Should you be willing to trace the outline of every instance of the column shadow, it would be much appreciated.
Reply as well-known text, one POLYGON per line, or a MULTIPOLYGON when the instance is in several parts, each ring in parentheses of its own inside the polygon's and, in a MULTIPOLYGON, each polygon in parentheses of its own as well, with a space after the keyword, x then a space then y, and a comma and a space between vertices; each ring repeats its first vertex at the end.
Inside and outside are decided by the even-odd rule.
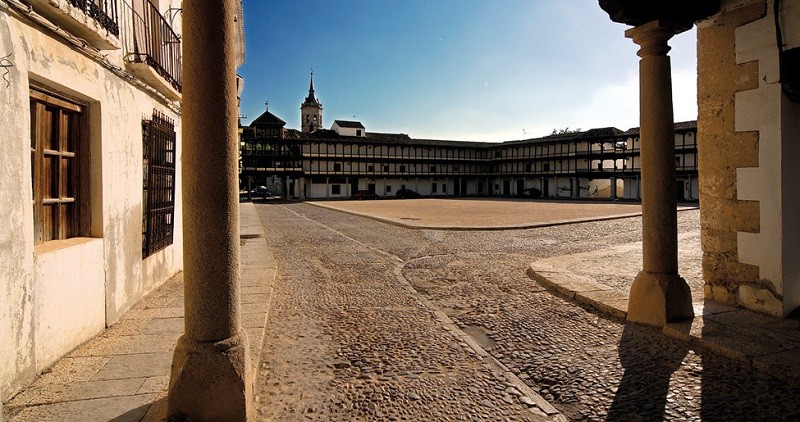
POLYGON ((633 323, 626 323, 619 344, 618 351, 623 370, 623 375, 608 413, 607 421, 641 421, 664 420, 670 381, 673 373, 680 367, 688 349, 685 344, 665 342, 661 333, 654 328, 633 323))
POLYGON ((167 399, 165 395, 152 403, 147 403, 126 412, 109 420, 109 422, 158 422, 167 421, 167 399))
MULTIPOLYGON (((702 360, 702 398, 700 414, 703 421, 739 420, 758 421, 777 420, 796 421, 800 419, 800 379, 790 373, 782 374, 780 378, 772 375, 767 371, 754 368, 751 363, 729 358, 715 351, 700 349, 699 353, 702 360)), ((782 320, 753 313, 742 312, 728 313, 730 319, 724 319, 720 322, 708 317, 715 314, 708 302, 704 308, 702 336, 746 354, 759 354, 753 350, 763 350, 763 345, 800 345, 800 335, 796 324, 791 324, 791 318, 782 320)), ((800 348, 781 353, 774 352, 786 359, 800 359, 800 348)), ((770 357, 767 353, 760 357, 770 357)))

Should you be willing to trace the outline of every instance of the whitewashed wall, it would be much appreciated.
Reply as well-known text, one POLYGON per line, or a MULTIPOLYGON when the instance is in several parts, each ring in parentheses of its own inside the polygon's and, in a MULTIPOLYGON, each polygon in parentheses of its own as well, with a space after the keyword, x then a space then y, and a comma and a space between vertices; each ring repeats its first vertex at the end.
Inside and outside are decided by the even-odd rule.
MULTIPOLYGON (((137 301, 182 269, 182 245, 180 141, 177 145, 177 170, 174 244, 143 261, 141 255, 142 233, 142 118, 150 119, 154 108, 176 121, 177 136, 180 140, 180 116, 155 95, 124 80, 56 36, 0 11, 0 57, 9 54, 14 65, 8 69, 8 86, 0 79, 0 122, 4 140, 0 145, 0 207, 5 215, 5 223, 0 228, 0 281, 0 345, 0 385, 4 397, 8 397, 27 383, 33 376, 78 345, 114 322, 137 301), (86 102, 91 150, 91 237, 43 244, 34 247, 30 150, 30 123, 29 88, 32 82, 86 102)), ((107 58, 112 63, 124 69, 121 50, 108 50, 107 58)))

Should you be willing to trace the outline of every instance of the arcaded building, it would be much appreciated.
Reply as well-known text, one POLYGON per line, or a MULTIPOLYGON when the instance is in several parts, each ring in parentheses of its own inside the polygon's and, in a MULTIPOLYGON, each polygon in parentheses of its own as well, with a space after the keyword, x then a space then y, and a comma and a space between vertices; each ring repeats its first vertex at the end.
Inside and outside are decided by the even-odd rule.
MULTIPOLYGON (((317 129, 322 123, 322 107, 314 92, 312 80, 308 95, 301 107, 302 131, 287 129, 284 121, 267 110, 242 129, 240 179, 244 188, 263 185, 284 196, 303 199, 347 198, 360 189, 385 197, 393 197, 398 189, 411 189, 425 196, 538 196, 552 198, 571 198, 640 199, 640 143, 638 127, 625 131, 610 127, 500 143, 415 139, 406 134, 369 132, 361 122, 335 120, 329 129, 317 129)), ((698 199, 696 121, 675 124, 676 196, 681 201, 698 199)))

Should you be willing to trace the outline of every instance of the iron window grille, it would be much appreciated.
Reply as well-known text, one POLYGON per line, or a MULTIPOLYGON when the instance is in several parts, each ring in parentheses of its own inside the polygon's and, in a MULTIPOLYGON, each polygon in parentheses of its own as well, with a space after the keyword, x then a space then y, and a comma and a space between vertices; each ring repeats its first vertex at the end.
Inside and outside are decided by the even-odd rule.
POLYGON ((143 120, 143 231, 142 254, 145 258, 173 243, 173 234, 175 214, 175 182, 176 134, 173 121, 158 111, 154 111, 151 120, 143 120))

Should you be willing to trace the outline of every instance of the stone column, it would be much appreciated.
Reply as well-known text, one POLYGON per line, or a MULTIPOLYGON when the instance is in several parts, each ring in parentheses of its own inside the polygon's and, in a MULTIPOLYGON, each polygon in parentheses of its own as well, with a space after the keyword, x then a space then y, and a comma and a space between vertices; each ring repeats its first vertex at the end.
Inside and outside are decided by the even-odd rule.
POLYGON ((617 178, 615 177, 611 177, 610 180, 610 199, 612 200, 616 200, 617 198, 617 178))
POLYGON ((641 193, 642 185, 641 180, 641 176, 636 176, 636 198, 637 200, 641 200, 642 198, 641 193))
POLYGON ((577 200, 580 196, 580 189, 579 178, 576 177, 571 179, 572 181, 572 197, 577 200))
POLYGON ((668 40, 680 31, 666 26, 657 20, 627 30, 625 35, 641 47, 637 54, 640 58, 640 123, 642 188, 644 192, 642 205, 643 245, 643 269, 637 276, 631 288, 627 318, 631 321, 655 325, 663 325, 669 322, 693 317, 690 289, 685 281, 678 275, 678 258, 676 198, 675 188, 676 173, 674 155, 674 129, 669 51, 668 40))
POLYGON ((247 180, 248 200, 251 201, 252 201, 252 177, 248 175, 247 180))
POLYGON ((329 178, 326 177, 326 184, 325 182, 326 188, 326 198, 329 198, 330 196, 330 187, 329 178))
POLYGON ((305 193, 306 187, 305 178, 299 178, 300 189, 299 196, 301 200, 305 200, 306 198, 305 193))
POLYGON ((183 104, 182 127, 184 258, 185 333, 179 338, 174 354, 168 394, 168 419, 246 421, 252 414, 252 390, 247 337, 240 324, 239 265, 239 215, 237 177, 237 155, 236 22, 236 2, 232 0, 185 1, 183 11, 183 38, 185 54, 183 58, 183 104))

